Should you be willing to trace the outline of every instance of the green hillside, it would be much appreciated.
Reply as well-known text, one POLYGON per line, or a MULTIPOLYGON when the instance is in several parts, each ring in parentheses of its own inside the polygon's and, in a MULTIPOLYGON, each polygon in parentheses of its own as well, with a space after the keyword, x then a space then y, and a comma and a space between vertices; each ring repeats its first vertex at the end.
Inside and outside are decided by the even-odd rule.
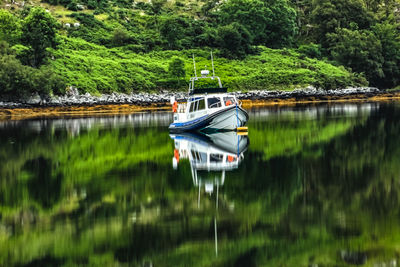
POLYGON ((213 50, 215 57, 216 72, 231 90, 271 89, 289 90, 310 85, 325 89, 331 89, 349 86, 369 85, 384 88, 397 87, 400 82, 399 1, 339 0, 296 1, 276 0, 183 1, 168 1, 164 0, 146 1, 47 0, 42 2, 34 1, 25 4, 13 1, 2 1, 0 12, 0 95, 23 95, 31 92, 63 94, 67 86, 75 86, 82 92, 96 93, 171 90, 185 90, 187 78, 193 74, 192 55, 196 56, 198 68, 210 67, 209 54, 213 50))

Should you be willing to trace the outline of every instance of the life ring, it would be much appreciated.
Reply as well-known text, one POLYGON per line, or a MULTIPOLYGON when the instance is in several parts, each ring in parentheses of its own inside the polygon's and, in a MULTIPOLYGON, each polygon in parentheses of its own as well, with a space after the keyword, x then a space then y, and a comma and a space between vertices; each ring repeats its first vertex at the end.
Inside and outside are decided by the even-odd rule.
POLYGON ((225 104, 227 106, 231 105, 232 104, 231 100, 227 100, 225 104))
POLYGON ((172 106, 172 110, 175 114, 177 111, 178 105, 177 101, 175 101, 172 106))

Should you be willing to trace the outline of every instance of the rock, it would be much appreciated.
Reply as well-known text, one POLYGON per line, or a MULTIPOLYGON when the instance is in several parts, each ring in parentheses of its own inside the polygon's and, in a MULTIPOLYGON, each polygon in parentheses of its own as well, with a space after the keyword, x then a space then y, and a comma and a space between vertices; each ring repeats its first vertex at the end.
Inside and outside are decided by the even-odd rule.
POLYGON ((66 91, 66 96, 79 96, 79 92, 77 88, 73 86, 69 86, 66 91))
MULTIPOLYGON (((47 99, 43 99, 37 94, 33 95, 22 103, 14 103, 10 100, 3 98, 0 106, 7 107, 21 106, 24 103, 31 105, 56 105, 60 106, 67 105, 81 105, 104 104, 121 104, 128 103, 145 106, 152 104, 162 104, 169 103, 171 95, 178 101, 184 101, 187 97, 187 93, 183 92, 162 92, 158 94, 151 94, 143 92, 126 94, 122 93, 103 94, 99 96, 93 96, 89 93, 85 93, 84 95, 80 95, 78 89, 73 86, 68 86, 65 96, 55 96, 47 99)), ((329 97, 338 97, 357 94, 369 97, 381 92, 379 89, 371 87, 359 87, 355 88, 351 87, 343 89, 333 90, 325 90, 317 89, 313 86, 309 86, 302 89, 298 88, 292 91, 286 91, 254 90, 246 92, 234 92, 235 96, 240 99, 260 100, 273 99, 303 98, 316 97, 320 99, 329 99, 329 97)))
POLYGON ((52 100, 51 98, 50 104, 54 104, 57 105, 61 104, 61 100, 60 102, 59 98, 53 98, 52 100))
POLYGON ((40 96, 39 97, 39 93, 38 95, 37 93, 29 97, 26 101, 27 104, 35 105, 39 104, 42 100, 40 96))

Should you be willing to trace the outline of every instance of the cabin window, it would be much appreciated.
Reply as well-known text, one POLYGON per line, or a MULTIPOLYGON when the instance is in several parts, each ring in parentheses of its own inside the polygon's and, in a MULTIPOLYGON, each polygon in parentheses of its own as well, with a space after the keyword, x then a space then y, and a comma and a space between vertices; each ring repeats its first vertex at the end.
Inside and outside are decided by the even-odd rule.
POLYGON ((197 104, 197 100, 196 102, 192 102, 190 105, 190 110, 188 111, 193 112, 194 112, 196 104, 197 104))
POLYGON ((203 152, 199 152, 197 151, 191 150, 192 157, 194 161, 199 162, 207 162, 207 154, 203 152))
POLYGON ((219 163, 223 162, 223 154, 210 154, 210 162, 219 163))
POLYGON ((197 110, 204 110, 205 108, 205 99, 200 99, 198 102, 198 106, 197 110))
POLYGON ((190 107, 189 112, 195 112, 199 110, 204 110, 205 108, 205 99, 203 98, 201 99, 200 99, 191 103, 190 107))
POLYGON ((236 102, 234 97, 225 97, 223 98, 225 105, 225 106, 229 106, 235 104, 236 102))
POLYGON ((213 98, 208 98, 207 101, 209 110, 211 108, 216 108, 221 107, 221 103, 220 99, 216 97, 211 97, 213 98))

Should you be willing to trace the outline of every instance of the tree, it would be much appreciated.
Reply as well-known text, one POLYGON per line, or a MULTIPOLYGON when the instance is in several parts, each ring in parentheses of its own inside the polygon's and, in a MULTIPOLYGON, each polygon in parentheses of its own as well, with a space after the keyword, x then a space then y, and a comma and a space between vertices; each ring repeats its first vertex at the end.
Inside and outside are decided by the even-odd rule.
POLYGON ((314 27, 314 37, 316 42, 321 44, 325 48, 329 46, 329 42, 326 35, 330 33, 334 33, 337 28, 345 28, 354 30, 357 29, 368 29, 373 21, 373 15, 366 10, 361 0, 315 0, 310 20, 314 27))
POLYGON ((251 52, 251 47, 252 37, 245 27, 240 24, 235 22, 229 25, 218 27, 218 42, 220 46, 225 57, 230 58, 243 58, 247 54, 251 52))
POLYGON ((264 36, 264 44, 270 47, 275 48, 280 48, 291 45, 298 30, 298 27, 296 23, 296 19, 297 15, 295 10, 290 6, 286 0, 270 0, 266 2, 268 6, 271 9, 272 13, 269 25, 267 25, 267 30, 264 36))
POLYGON ((282 47, 286 45, 290 45, 294 37, 297 28, 296 23, 296 13, 294 9, 289 6, 286 0, 267 1, 259 0, 229 0, 220 6, 220 10, 217 12, 219 23, 225 26, 235 22, 243 26, 251 35, 255 45, 265 45, 271 47, 282 47))
POLYGON ((23 95, 27 92, 31 91, 32 85, 31 81, 29 79, 31 76, 32 70, 27 66, 22 65, 14 56, 10 55, 4 55, 0 57, 0 95, 10 95, 19 96, 23 95))
POLYGON ((43 63, 45 58, 47 54, 46 49, 50 47, 55 48, 57 44, 56 39, 56 32, 58 25, 57 21, 47 12, 41 8, 33 8, 25 19, 22 26, 22 35, 21 39, 23 44, 31 48, 32 55, 30 65, 35 67, 39 67, 43 63))
POLYGON ((375 34, 380 42, 382 47, 382 51, 383 61, 382 69, 384 74, 384 78, 378 83, 382 87, 392 87, 396 86, 400 84, 400 34, 398 30, 399 25, 394 25, 386 22, 381 24, 376 24, 372 29, 375 34))
POLYGON ((171 75, 172 76, 179 79, 180 78, 184 78, 186 73, 185 72, 185 65, 183 59, 180 58, 175 56, 171 60, 168 67, 168 70, 171 75))
POLYGON ((15 97, 22 97, 34 93, 38 93, 41 95, 47 95, 51 92, 56 93, 62 93, 66 86, 65 82, 62 77, 54 73, 51 69, 46 66, 42 66, 42 68, 38 69, 23 65, 21 63, 14 55, 17 45, 10 49, 8 44, 4 41, 0 41, 0 95, 5 95, 15 97))
POLYGON ((21 26, 19 21, 16 17, 6 10, 0 9, 0 40, 6 41, 7 42, 12 45, 16 43, 21 33, 21 26))
POLYGON ((333 59, 343 65, 349 67, 355 72, 364 73, 372 85, 379 86, 379 81, 384 77, 383 66, 384 59, 382 55, 382 45, 379 39, 375 36, 373 32, 366 30, 351 30, 342 28, 333 33, 327 35, 328 39, 332 45, 330 49, 333 59))
POLYGON ((186 33, 190 27, 190 23, 189 23, 187 18, 183 17, 174 16, 166 19, 162 22, 160 29, 160 33, 163 38, 167 41, 167 47, 170 49, 178 49, 182 48, 182 42, 181 40, 185 38, 186 34, 186 33))
POLYGON ((131 39, 131 38, 129 35, 129 34, 125 28, 119 27, 121 28, 116 28, 113 32, 111 39, 113 45, 116 46, 122 46, 128 43, 131 39))
POLYGON ((163 6, 166 4, 167 0, 152 0, 151 3, 151 11, 152 11, 154 15, 159 15, 162 11, 163 6))
POLYGON ((0 57, 6 55, 12 55, 14 54, 14 50, 10 48, 9 44, 5 41, 0 41, 0 57))

